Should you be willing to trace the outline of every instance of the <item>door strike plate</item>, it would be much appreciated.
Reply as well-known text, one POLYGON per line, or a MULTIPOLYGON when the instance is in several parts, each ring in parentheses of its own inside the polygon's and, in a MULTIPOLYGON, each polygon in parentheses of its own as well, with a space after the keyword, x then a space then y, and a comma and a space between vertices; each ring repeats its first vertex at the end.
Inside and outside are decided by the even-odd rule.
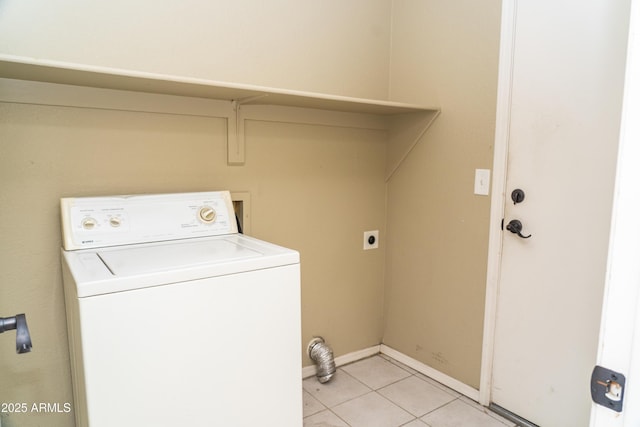
POLYGON ((592 400, 596 403, 618 412, 622 412, 625 382, 626 380, 624 375, 600 366, 595 366, 591 379, 591 392, 592 400))

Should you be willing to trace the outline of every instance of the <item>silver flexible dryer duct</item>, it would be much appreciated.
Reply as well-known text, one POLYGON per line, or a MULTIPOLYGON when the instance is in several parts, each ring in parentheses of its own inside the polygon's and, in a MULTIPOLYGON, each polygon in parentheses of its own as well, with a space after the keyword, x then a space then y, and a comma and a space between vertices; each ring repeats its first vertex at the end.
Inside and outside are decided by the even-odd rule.
POLYGON ((308 344, 308 354, 311 359, 317 366, 316 375, 320 383, 326 383, 332 378, 336 370, 332 349, 327 345, 322 337, 316 337, 308 344))

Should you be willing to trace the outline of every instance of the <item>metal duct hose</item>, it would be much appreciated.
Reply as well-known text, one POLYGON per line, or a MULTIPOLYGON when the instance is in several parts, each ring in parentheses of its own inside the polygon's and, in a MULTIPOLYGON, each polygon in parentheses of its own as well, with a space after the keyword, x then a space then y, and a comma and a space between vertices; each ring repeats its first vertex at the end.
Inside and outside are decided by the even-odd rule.
POLYGON ((327 345, 322 337, 316 337, 308 344, 308 354, 311 359, 317 366, 316 375, 320 383, 326 383, 332 378, 336 370, 332 349, 327 345))

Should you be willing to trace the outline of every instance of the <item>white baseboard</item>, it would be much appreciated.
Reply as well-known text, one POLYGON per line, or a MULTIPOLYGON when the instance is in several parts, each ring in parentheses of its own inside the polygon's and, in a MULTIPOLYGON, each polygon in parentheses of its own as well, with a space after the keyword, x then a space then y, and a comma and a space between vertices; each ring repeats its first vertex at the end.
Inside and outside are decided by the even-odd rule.
MULTIPOLYGON (((479 399, 479 391, 470 386, 402 353, 394 349, 383 344, 374 346, 350 353, 335 358, 336 368, 380 353, 387 355, 392 358, 440 383, 477 402, 479 399)), ((316 375, 316 365, 302 367, 302 378, 308 378, 316 375)))
MULTIPOLYGON (((380 345, 376 345, 365 349, 360 350, 340 356, 336 357, 335 360, 336 367, 338 367, 375 355, 380 353, 380 345)), ((302 367, 302 379, 307 378, 316 375, 316 366, 314 365, 302 367)))
POLYGON ((477 402, 479 399, 479 391, 470 386, 435 369, 400 352, 381 343, 380 348, 380 352, 398 361, 438 382, 456 391, 477 402))

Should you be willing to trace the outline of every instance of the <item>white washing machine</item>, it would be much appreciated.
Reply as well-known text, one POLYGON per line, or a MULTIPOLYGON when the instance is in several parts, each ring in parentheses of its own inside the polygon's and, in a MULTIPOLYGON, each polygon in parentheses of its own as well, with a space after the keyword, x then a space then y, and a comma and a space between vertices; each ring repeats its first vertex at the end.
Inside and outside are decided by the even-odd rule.
POLYGON ((77 427, 173 427, 177 426, 264 427, 302 427, 300 281, 299 254, 295 251, 239 234, 229 192, 196 193, 61 199, 63 239, 62 262, 77 427))

